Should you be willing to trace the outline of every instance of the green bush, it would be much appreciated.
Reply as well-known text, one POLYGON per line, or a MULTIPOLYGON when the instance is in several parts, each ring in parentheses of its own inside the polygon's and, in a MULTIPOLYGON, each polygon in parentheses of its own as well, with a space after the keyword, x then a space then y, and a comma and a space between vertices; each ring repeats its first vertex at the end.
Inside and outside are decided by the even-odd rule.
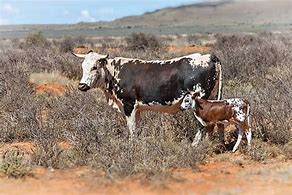
POLYGON ((0 172, 1 172, 8 177, 17 178, 21 178, 32 174, 32 169, 31 162, 27 159, 25 157, 24 152, 16 148, 7 151, 3 154, 1 159, 0 160, 0 172))

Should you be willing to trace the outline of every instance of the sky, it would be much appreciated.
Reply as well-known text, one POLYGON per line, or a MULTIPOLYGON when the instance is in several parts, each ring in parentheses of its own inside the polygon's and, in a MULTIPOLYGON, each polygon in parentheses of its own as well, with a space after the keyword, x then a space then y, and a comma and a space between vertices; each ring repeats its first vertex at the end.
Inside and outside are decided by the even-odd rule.
POLYGON ((109 21, 129 15, 140 15, 146 12, 152 11, 166 7, 171 7, 206 1, 208 0, 0 0, 0 25, 11 24, 69 24, 81 22, 109 21))

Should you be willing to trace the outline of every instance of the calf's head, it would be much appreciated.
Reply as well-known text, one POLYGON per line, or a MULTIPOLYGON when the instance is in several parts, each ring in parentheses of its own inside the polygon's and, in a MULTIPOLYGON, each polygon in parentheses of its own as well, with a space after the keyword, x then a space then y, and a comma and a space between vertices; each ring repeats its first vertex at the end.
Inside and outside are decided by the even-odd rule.
POLYGON ((104 77, 104 71, 102 70, 102 66, 105 64, 106 60, 108 57, 108 55, 101 55, 95 52, 91 51, 90 51, 86 54, 76 54, 74 53, 72 54, 80 58, 83 58, 84 60, 82 63, 82 67, 83 73, 82 77, 80 81, 78 89, 82 91, 86 91, 93 87, 98 81, 104 77))
POLYGON ((191 94, 187 94, 183 99, 182 104, 181 102, 180 109, 183 110, 194 109, 195 107, 195 100, 194 100, 192 95, 191 94))

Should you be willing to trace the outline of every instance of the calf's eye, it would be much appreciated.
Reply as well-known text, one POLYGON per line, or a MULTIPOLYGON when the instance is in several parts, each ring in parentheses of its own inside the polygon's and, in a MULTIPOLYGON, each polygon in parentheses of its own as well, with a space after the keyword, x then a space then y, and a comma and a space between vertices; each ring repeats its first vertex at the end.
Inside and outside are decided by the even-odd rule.
POLYGON ((97 70, 97 67, 92 67, 91 70, 94 71, 92 70, 97 70))

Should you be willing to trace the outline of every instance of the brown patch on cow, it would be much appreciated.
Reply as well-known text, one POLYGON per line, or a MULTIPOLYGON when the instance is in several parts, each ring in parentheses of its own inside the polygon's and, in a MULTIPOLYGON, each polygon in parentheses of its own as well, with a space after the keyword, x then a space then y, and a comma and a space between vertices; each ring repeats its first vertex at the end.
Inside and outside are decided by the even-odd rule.
POLYGON ((180 106, 182 102, 182 98, 181 100, 174 104, 168 106, 168 105, 137 105, 137 107, 136 107, 139 112, 148 111, 159 112, 163 113, 174 114, 180 111, 180 106))
POLYGON ((63 95, 66 90, 66 88, 64 86, 56 84, 41 84, 37 86, 36 86, 34 90, 35 93, 38 94, 42 94, 46 92, 51 94, 60 96, 63 95))

